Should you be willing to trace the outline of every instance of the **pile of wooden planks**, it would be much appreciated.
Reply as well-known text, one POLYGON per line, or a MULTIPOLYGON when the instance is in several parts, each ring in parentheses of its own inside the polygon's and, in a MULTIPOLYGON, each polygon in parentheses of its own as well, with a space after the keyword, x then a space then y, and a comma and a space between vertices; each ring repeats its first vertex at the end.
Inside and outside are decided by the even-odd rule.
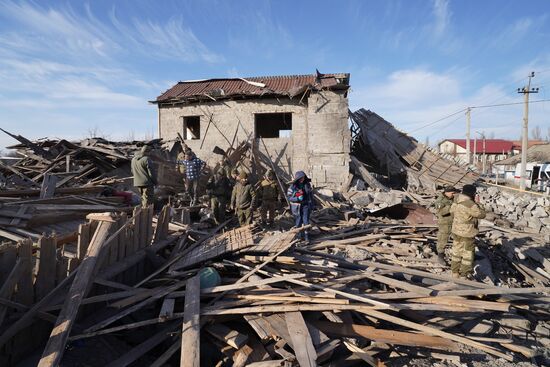
POLYGON ((50 198, 57 192, 64 189, 86 187, 109 184, 113 185, 117 184, 131 186, 130 160, 145 142, 153 148, 152 158, 155 164, 161 180, 160 184, 168 186, 181 186, 180 176, 175 168, 174 159, 166 148, 162 146, 162 141, 158 139, 147 142, 138 141, 126 142, 118 142, 108 141, 102 138, 90 138, 79 141, 71 142, 64 140, 45 140, 31 141, 20 135, 16 135, 4 130, 0 129, 20 143, 7 148, 14 149, 20 159, 11 166, 0 162, 0 172, 4 178, 3 187, 10 190, 27 190, 19 195, 36 196, 43 198, 50 198))
MULTIPOLYGON (((110 361, 102 365, 193 366, 312 366, 390 365, 403 358, 454 363, 466 362, 473 354, 490 366, 497 360, 542 362, 549 339, 542 333, 548 321, 548 287, 541 285, 511 288, 471 280, 451 278, 447 267, 437 264, 431 249, 435 238, 434 225, 406 225, 397 221, 363 221, 333 226, 330 233, 312 228, 313 241, 308 244, 301 242, 298 229, 280 232, 259 232, 256 226, 236 228, 218 234, 224 225, 203 232, 171 223, 166 211, 156 218, 156 233, 149 233, 145 247, 137 246, 122 257, 120 250, 113 254, 109 216, 97 215, 90 217, 99 222, 84 257, 64 285, 71 302, 52 297, 26 311, 25 306, 4 301, 5 307, 13 307, 25 317, 32 311, 34 316, 56 324, 40 358, 40 366, 56 365, 63 360, 81 360, 94 351, 92 346, 100 342, 124 346, 109 352, 110 361), (207 268, 220 276, 221 284, 207 286, 202 270, 207 268), (97 252, 109 247, 106 257, 113 259, 97 272, 97 252), (144 266, 148 268, 139 279, 135 277, 135 267, 144 266), (93 283, 95 288, 89 296, 83 291, 93 283), (170 228, 180 228, 180 233, 171 232, 170 228)), ((125 221, 133 229, 142 219, 135 218, 125 221)), ((37 276, 37 284, 44 284, 44 276, 37 276)), ((540 259, 532 249, 531 256, 540 259)), ((117 240, 119 247, 126 240, 117 240)))

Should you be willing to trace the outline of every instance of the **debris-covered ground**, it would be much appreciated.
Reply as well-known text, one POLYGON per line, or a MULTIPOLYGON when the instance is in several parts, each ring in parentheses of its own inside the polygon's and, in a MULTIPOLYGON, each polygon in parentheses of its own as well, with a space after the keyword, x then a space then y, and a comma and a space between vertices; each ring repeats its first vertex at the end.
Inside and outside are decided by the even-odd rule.
MULTIPOLYGON (((190 208, 174 166, 174 150, 156 140, 156 164, 169 172, 158 191, 157 208, 136 208, 131 193, 128 164, 141 142, 123 144, 94 139, 81 142, 49 141, 31 142, 17 135, 20 144, 14 147, 25 157, 13 167, 1 166, 4 188, 0 193, 0 234, 3 240, 0 250, 0 365, 43 366, 168 366, 189 365, 216 366, 541 366, 550 363, 550 333, 549 314, 550 250, 544 226, 528 232, 509 215, 520 209, 497 209, 502 196, 515 203, 511 196, 489 187, 481 195, 494 213, 481 223, 481 232, 477 241, 475 280, 456 279, 449 276, 450 244, 447 249, 447 265, 439 265, 435 251, 437 228, 431 209, 435 184, 443 177, 474 179, 459 166, 450 177, 434 172, 424 175, 418 159, 410 155, 405 180, 418 184, 399 188, 383 171, 389 167, 375 167, 365 147, 352 158, 355 174, 343 190, 317 189, 309 242, 302 241, 301 229, 292 229, 292 218, 281 202, 274 226, 253 225, 240 227, 231 219, 217 226, 203 203, 190 208)), ((230 164, 260 177, 270 163, 257 161, 245 142, 224 154, 230 164)), ((516 207, 529 211, 543 224, 549 201, 524 198, 516 207)), ((434 164, 429 154, 423 154, 424 164, 434 164)))

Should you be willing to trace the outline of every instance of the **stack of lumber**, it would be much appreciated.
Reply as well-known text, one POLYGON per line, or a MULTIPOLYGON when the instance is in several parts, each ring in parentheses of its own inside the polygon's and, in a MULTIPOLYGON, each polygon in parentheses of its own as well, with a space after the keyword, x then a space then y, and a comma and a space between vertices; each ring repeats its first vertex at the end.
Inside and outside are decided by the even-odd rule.
MULTIPOLYGON (((481 366, 527 361, 545 363, 544 349, 548 347, 548 288, 546 284, 531 286, 524 282, 511 287, 471 280, 451 278, 447 267, 436 264, 431 248, 435 238, 434 225, 407 225, 397 221, 341 221, 327 233, 313 227, 314 240, 309 245, 300 240, 299 230, 265 232, 253 225, 231 229, 218 233, 227 222, 209 231, 203 231, 168 222, 168 212, 164 210, 156 221, 161 223, 166 240, 148 245, 142 258, 151 270, 142 279, 118 277, 109 268, 95 272, 84 266, 85 258, 76 269, 69 293, 79 294, 87 279, 101 285, 101 293, 69 304, 60 300, 32 309, 44 318, 56 319, 55 326, 42 354, 39 366, 55 365, 60 361, 81 361, 95 352, 95 345, 121 345, 109 350, 111 366, 300 366, 403 365, 402 359, 454 364, 468 362, 474 355, 481 366), (208 267, 220 275, 221 284, 206 286, 201 270, 208 267), (176 236, 166 236, 171 227, 182 231, 176 236)), ((109 265, 119 270, 135 256, 109 265)), ((97 228, 93 242, 108 242, 97 228)), ((533 257, 545 263, 540 252, 526 251, 533 257)), ((529 269, 534 264, 524 261, 520 264, 529 269)))

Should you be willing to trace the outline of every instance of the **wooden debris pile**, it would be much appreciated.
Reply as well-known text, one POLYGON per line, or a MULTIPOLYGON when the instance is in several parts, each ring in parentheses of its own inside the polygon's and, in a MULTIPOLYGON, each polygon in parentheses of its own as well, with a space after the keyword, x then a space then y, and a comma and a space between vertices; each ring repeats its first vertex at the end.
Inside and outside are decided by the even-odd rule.
MULTIPOLYGON (((6 343, 30 325, 40 326, 45 338, 36 358, 41 366, 86 364, 92 366, 349 366, 353 365, 398 366, 414 360, 447 366, 476 361, 478 366, 509 365, 520 362, 542 365, 548 362, 549 333, 548 281, 531 283, 523 274, 531 276, 547 266, 547 251, 531 246, 523 248, 524 260, 513 251, 505 260, 517 266, 517 284, 506 284, 499 273, 486 282, 450 278, 448 268, 437 263, 433 253, 435 230, 434 225, 408 225, 395 220, 345 218, 332 210, 317 216, 318 224, 310 230, 314 240, 306 245, 297 230, 268 232, 253 225, 232 229, 216 234, 227 222, 209 231, 171 222, 167 206, 157 217, 135 215, 131 220, 112 219, 109 215, 97 214, 91 218, 96 228, 85 251, 71 267, 70 275, 42 289, 33 304, 30 297, 24 304, 12 285, 20 278, 10 273, 2 290, 1 304, 9 313, 0 335, 6 366, 15 361, 6 343), (143 221, 158 225, 142 232, 143 221)), ((492 242, 483 248, 483 253, 507 251, 508 245, 498 247, 492 242)), ((23 253, 10 256, 16 260, 16 268, 28 265, 23 253)), ((499 228, 485 229, 485 241, 490 242, 499 228)), ((40 270, 34 286, 44 283, 40 270)))
MULTIPOLYGON (((5 133, 18 140, 19 144, 7 148, 15 149, 17 154, 22 158, 12 165, 8 165, 0 162, 0 172, 3 178, 2 187, 9 190, 16 189, 30 189, 23 194, 30 196, 50 196, 60 189, 74 187, 88 187, 96 185, 112 184, 122 184, 128 188, 132 186, 130 164, 131 159, 144 143, 139 141, 127 142, 114 142, 99 138, 91 138, 76 142, 70 142, 66 140, 52 140, 48 139, 31 141, 20 135, 16 135, 0 129, 5 133)), ((167 150, 162 148, 160 138, 146 143, 154 148, 152 157, 162 179, 160 184, 167 186, 181 185, 175 167, 174 161, 167 150)))
POLYGON ((410 191, 423 192, 434 192, 438 186, 461 186, 472 183, 480 177, 464 163, 449 155, 440 154, 429 147, 419 143, 413 138, 395 128, 393 125, 374 112, 361 109, 349 114, 353 123, 352 130, 354 145, 352 151, 352 166, 358 176, 362 178, 367 185, 373 189, 384 189, 384 186, 405 188, 410 191))

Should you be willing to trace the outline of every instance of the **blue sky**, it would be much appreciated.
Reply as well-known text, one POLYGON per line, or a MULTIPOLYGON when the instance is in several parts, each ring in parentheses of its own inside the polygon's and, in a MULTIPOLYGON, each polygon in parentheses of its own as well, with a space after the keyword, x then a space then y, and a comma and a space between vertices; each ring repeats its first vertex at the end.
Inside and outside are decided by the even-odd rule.
MULTIPOLYGON (((546 0, 514 1, 499 0, 307 1, 166 1, 20 1, 0 0, 0 127, 30 138, 53 137, 80 139, 95 131, 111 139, 146 138, 156 135, 156 107, 147 103, 179 80, 210 78, 313 73, 316 68, 323 72, 351 72, 350 107, 371 109, 423 142, 428 136, 431 143, 449 137, 464 137, 465 118, 463 113, 424 128, 429 123, 469 106, 521 102, 522 98, 515 90, 525 84, 530 71, 536 72, 533 84, 541 91, 531 99, 550 99, 550 2, 546 0)), ((472 135, 477 131, 504 138, 520 138, 523 105, 474 110, 472 114, 472 135)), ((530 127, 539 125, 544 136, 550 133, 550 102, 531 104, 530 127)), ((0 134, 0 149, 15 142, 10 138, 0 134)))

